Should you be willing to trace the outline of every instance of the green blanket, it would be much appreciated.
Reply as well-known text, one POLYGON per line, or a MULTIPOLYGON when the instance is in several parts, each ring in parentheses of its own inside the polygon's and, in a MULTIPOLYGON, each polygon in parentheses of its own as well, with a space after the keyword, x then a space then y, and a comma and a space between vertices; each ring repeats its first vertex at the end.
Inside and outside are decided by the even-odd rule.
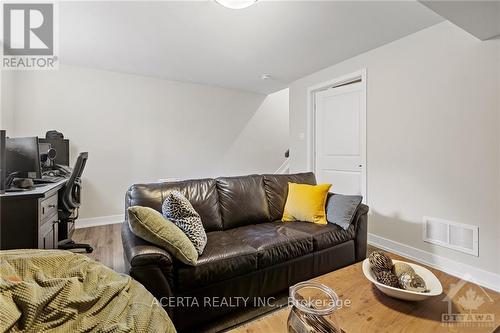
POLYGON ((164 332, 176 332, 167 314, 144 287, 126 275, 121 275, 83 255, 76 254, 66 251, 50 250, 14 250, 10 251, 0 251, 0 332, 164 332))

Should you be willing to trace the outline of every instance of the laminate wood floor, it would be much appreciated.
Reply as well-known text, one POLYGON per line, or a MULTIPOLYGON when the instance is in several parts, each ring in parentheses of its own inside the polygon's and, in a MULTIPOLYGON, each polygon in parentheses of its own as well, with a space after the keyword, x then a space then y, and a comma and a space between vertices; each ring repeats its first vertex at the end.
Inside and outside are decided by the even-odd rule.
POLYGON ((89 254, 87 256, 120 273, 126 273, 124 266, 123 251, 121 235, 121 224, 112 224, 103 226, 76 229, 73 235, 73 241, 80 243, 86 243, 91 245, 94 249, 93 253, 89 254))

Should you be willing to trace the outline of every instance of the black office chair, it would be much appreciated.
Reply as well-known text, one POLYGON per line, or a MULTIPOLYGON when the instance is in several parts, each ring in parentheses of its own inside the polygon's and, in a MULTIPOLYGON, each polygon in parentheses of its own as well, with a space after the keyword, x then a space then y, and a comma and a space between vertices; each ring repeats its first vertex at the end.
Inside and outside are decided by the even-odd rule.
POLYGON ((59 238, 63 240, 58 241, 58 248, 66 250, 79 249, 84 249, 87 253, 91 253, 94 249, 88 244, 84 244, 76 243, 69 238, 69 224, 74 223, 78 216, 78 212, 81 202, 80 193, 81 195, 81 177, 88 158, 88 152, 84 152, 79 154, 78 158, 72 173, 65 186, 59 193, 59 238))

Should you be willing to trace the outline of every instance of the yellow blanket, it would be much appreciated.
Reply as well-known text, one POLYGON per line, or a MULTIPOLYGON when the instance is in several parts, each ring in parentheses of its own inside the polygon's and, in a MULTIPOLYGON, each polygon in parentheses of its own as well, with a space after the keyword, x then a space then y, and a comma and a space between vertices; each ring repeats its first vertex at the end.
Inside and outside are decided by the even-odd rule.
POLYGON ((126 275, 121 275, 85 256, 66 251, 50 250, 14 250, 10 251, 0 251, 0 332, 163 332, 176 332, 167 314, 144 287, 126 275))

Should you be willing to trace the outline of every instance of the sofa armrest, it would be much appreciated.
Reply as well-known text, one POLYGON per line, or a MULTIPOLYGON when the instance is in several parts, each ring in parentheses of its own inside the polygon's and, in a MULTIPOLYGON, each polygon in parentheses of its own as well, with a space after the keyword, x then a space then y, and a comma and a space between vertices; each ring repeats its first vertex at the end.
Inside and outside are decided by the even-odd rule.
POLYGON ((156 264, 167 268, 173 265, 173 260, 171 254, 166 250, 146 241, 139 237, 133 234, 129 227, 127 222, 124 222, 122 226, 122 239, 124 251, 124 256, 128 265, 127 269, 134 266, 142 266, 150 264, 156 264))
MULTIPOLYGON (((173 284, 173 259, 170 253, 166 250, 156 246, 134 235, 130 230, 127 220, 123 223, 121 233, 124 253, 125 269, 131 276, 145 286, 160 302, 163 305, 167 304, 166 297, 171 297, 173 294, 172 290, 173 284)), ((164 309, 171 315, 169 309, 164 309)))
POLYGON ((360 204, 357 210, 354 218, 352 222, 355 227, 355 258, 356 262, 362 261, 366 258, 367 248, 367 215, 369 211, 369 207, 364 204, 360 204))

